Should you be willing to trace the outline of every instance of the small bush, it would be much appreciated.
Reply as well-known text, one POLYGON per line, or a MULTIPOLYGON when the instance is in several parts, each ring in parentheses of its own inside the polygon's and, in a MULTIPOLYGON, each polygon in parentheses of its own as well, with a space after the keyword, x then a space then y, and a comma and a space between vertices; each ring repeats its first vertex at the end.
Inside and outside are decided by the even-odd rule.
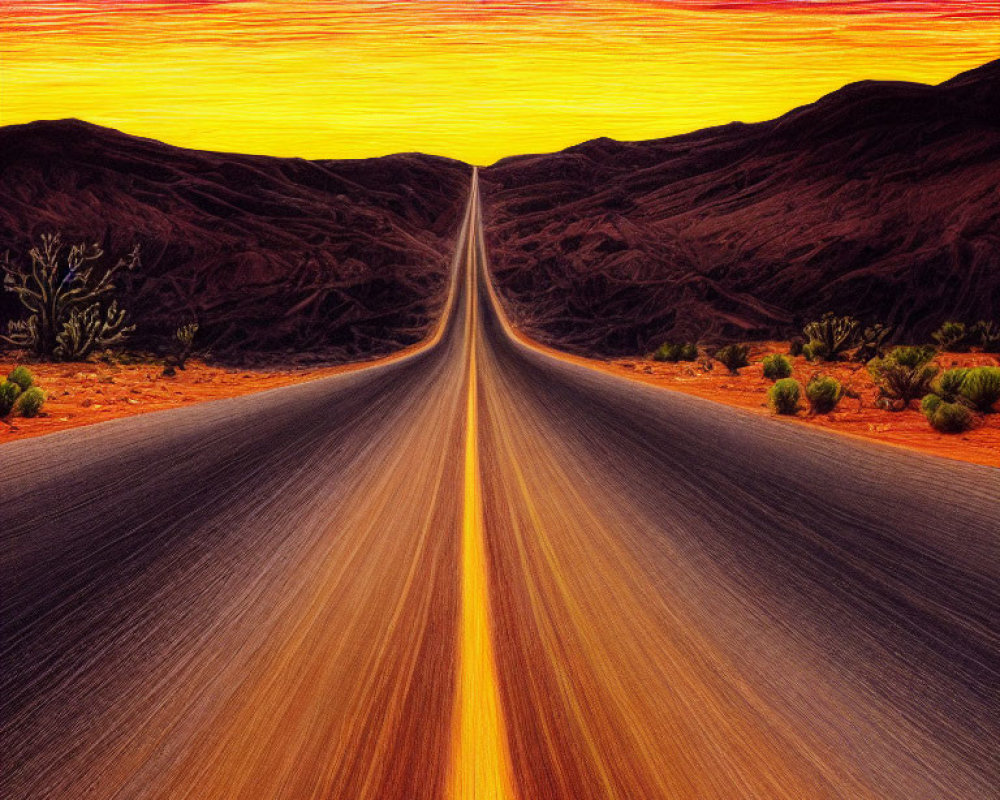
POLYGON ((897 401, 899 410, 908 407, 912 401, 930 392, 930 384, 938 372, 938 368, 929 363, 934 354, 933 348, 915 347, 896 347, 886 357, 872 359, 867 366, 879 391, 879 400, 897 401))
POLYGON ((802 354, 808 361, 823 361, 829 359, 829 349, 823 342, 817 341, 812 341, 803 345, 802 354))
POLYGON ((654 352, 652 357, 654 361, 663 362, 676 362, 680 360, 682 346, 677 344, 669 343, 664 343, 654 352))
POLYGON ((681 352, 680 360, 693 362, 697 360, 699 355, 697 343, 687 343, 683 345, 681 352))
POLYGON ((934 393, 946 402, 957 402, 961 393, 961 387, 969 371, 970 370, 963 368, 948 369, 940 375, 934 385, 934 393))
POLYGON ((1000 352, 1000 324, 991 321, 981 320, 974 327, 972 333, 985 353, 996 353, 1000 352))
POLYGON ((921 402, 921 410, 929 420, 933 414, 944 401, 942 399, 937 393, 931 393, 924 396, 921 402))
POLYGON ((934 347, 906 346, 900 346, 893 349, 890 355, 891 359, 900 365, 912 368, 916 368, 928 364, 936 354, 934 347))
POLYGON ((931 335, 934 340, 942 350, 957 352, 963 352, 968 350, 969 343, 968 338, 968 332, 964 323, 952 321, 947 321, 936 331, 931 335))
POLYGON ((14 368, 9 375, 7 380, 19 386, 22 392, 31 388, 34 383, 34 379, 30 371, 22 365, 14 368))
POLYGON ((789 377, 792 373, 792 364, 786 357, 780 354, 765 356, 762 362, 763 370, 763 376, 771 380, 776 380, 789 377))
POLYGON ((22 416, 27 417, 36 417, 45 402, 45 393, 40 389, 36 387, 31 387, 20 395, 17 401, 17 409, 22 416))
POLYGON ((804 342, 801 338, 793 338, 789 344, 789 355, 793 357, 799 356, 803 354, 804 342))
POLYGON ((698 357, 698 350, 696 344, 688 343, 681 344, 668 342, 661 344, 659 348, 653 353, 653 360, 663 362, 695 361, 698 357))
POLYGON ((0 417, 7 416, 12 410, 18 397, 21 393, 20 385, 8 380, 0 382, 0 417))
POLYGON ((1000 367, 977 367, 967 371, 959 391, 962 397, 978 410, 989 413, 1000 398, 1000 367))
POLYGON ((939 399, 935 402, 929 399, 937 396, 932 394, 924 398, 922 405, 925 415, 933 428, 944 433, 959 433, 967 430, 972 426, 973 418, 971 413, 967 407, 960 403, 949 403, 939 399))
POLYGON ((769 404, 776 413, 784 415, 792 415, 798 411, 801 392, 800 384, 795 380, 788 377, 777 381, 771 388, 768 393, 769 404))
POLYGON ((730 344, 717 349, 713 357, 725 366, 734 375, 738 374, 739 369, 749 365, 749 345, 739 344, 730 344))
POLYGON ((843 395, 842 385, 835 379, 829 376, 815 375, 808 381, 805 392, 811 408, 814 413, 829 413, 836 407, 843 395))

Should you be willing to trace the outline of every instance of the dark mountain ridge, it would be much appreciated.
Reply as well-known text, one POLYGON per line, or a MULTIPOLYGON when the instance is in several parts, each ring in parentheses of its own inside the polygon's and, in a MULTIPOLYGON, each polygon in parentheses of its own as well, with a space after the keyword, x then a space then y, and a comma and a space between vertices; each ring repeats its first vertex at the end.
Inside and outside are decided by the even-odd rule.
POLYGON ((597 139, 555 154, 506 159, 482 172, 486 220, 495 276, 514 315, 539 338, 576 350, 612 354, 641 352, 667 337, 712 340, 790 335, 807 319, 828 309, 892 323, 903 337, 924 337, 944 319, 998 318, 1000 304, 1000 60, 936 85, 868 81, 852 84, 768 123, 726 125, 668 139, 634 142, 597 139))
MULTIPOLYGON (((894 324, 900 337, 923 338, 943 320, 1000 317, 1000 60, 936 85, 866 81, 850 85, 770 122, 728 125, 643 143, 596 139, 558 153, 506 159, 481 172, 492 267, 502 296, 520 323, 544 341, 581 351, 612 354, 647 350, 664 338, 719 340, 795 335, 802 322, 829 309, 894 324)), ((225 360, 263 353, 345 359, 377 354, 417 341, 426 333, 443 300, 452 243, 467 193, 469 166, 416 153, 361 160, 301 160, 187 150, 73 120, 0 127, 0 246, 22 259, 41 233, 61 231, 66 241, 98 241, 114 259, 140 242, 144 265, 120 285, 123 302, 138 323, 137 343, 152 346, 165 342, 179 324, 197 319, 200 343, 225 360)), ((20 315, 12 294, 0 292, 0 320, 20 315)))
MULTIPOLYGON (((380 353, 420 340, 434 319, 444 295, 452 238, 459 225, 470 169, 461 163, 412 153, 357 161, 314 161, 186 150, 70 119, 0 127, 0 248, 23 260, 40 233, 62 232, 65 242, 98 241, 113 259, 140 243, 143 265, 118 288, 138 327, 135 338, 143 345, 166 340, 180 323, 200 321, 199 340, 220 357, 291 350, 336 359, 380 353)), ((0 318, 20 315, 15 296, 0 292, 0 318)))

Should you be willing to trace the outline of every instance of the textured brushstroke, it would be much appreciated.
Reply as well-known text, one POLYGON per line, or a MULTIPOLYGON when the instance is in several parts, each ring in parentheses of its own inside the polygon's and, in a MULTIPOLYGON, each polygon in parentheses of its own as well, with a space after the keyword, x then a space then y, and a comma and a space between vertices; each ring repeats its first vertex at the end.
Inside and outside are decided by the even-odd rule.
POLYGON ((550 151, 601 135, 627 140, 669 135, 737 119, 748 122, 767 119, 856 79, 871 78, 935 82, 995 57, 1000 36, 1000 5, 995 2, 710 3, 601 0, 594 2, 321 2, 104 2, 4 3, 0 49, 3 61, 0 122, 13 123, 72 116, 188 147, 316 158, 363 157, 405 151, 435 153, 482 164, 516 153, 550 151))

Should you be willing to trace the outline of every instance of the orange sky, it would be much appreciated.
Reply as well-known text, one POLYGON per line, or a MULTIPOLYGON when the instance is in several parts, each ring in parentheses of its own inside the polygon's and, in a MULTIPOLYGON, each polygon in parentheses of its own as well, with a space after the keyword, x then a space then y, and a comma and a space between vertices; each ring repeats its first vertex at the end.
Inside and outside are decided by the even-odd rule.
POLYGON ((524 1, 486 2, 319 0, 312 2, 238 1, 80 2, 2 0, 0 42, 0 124, 71 116, 189 147, 317 158, 362 157, 415 149, 485 164, 506 155, 555 150, 599 135, 625 139, 655 138, 734 120, 768 119, 851 81, 866 78, 938 81, 1000 56, 1000 2, 669 2, 665 0, 524 1))

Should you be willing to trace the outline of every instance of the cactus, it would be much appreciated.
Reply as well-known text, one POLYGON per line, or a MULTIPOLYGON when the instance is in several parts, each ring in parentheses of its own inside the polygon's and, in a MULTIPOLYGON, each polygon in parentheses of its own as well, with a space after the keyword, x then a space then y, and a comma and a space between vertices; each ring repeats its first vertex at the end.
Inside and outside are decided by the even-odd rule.
POLYGON ((1000 325, 992 321, 980 320, 973 328, 972 334, 978 341, 984 353, 996 353, 1000 352, 1000 325))
POLYGON ((774 411, 779 414, 786 415, 793 415, 798 411, 801 392, 800 384, 796 380, 789 378, 784 378, 777 381, 768 392, 768 401, 774 411))
POLYGON ((738 374, 740 368, 748 366, 749 346, 741 344, 731 344, 719 348, 714 353, 713 358, 723 364, 734 375, 738 374))
POLYGON ((859 347, 854 356, 854 360, 865 363, 876 357, 883 356, 886 340, 892 335, 893 327, 880 323, 875 323, 864 328, 860 335, 859 347))
MULTIPOLYGON (((30 250, 30 266, 12 264, 7 255, 0 263, 0 269, 4 274, 4 287, 17 295, 29 315, 26 319, 9 322, 7 334, 0 338, 15 346, 28 348, 43 356, 56 356, 61 337, 72 319, 79 328, 87 315, 103 316, 106 323, 119 313, 105 307, 105 302, 114 289, 113 279, 121 271, 135 269, 139 263, 139 247, 135 247, 129 255, 112 265, 100 264, 104 252, 96 245, 73 245, 66 253, 59 233, 41 236, 41 245, 30 250)), ((118 322, 116 333, 124 335, 126 326, 118 322)), ((82 331, 67 334, 68 341, 80 335, 82 331)), ((62 350, 73 349, 68 342, 62 343, 62 350)))
POLYGON ((59 359, 69 361, 84 359, 96 349, 105 349, 121 343, 134 330, 135 326, 125 324, 125 311, 118 309, 116 301, 112 301, 103 313, 100 304, 96 303, 82 310, 73 310, 57 337, 57 344, 53 353, 59 359))
POLYGON ((909 407, 913 400, 930 392, 930 385, 939 369, 929 363, 935 352, 933 348, 917 347, 896 347, 885 357, 872 359, 867 366, 879 391, 878 401, 892 409, 901 410, 909 407))
POLYGON ((820 320, 809 323, 802 329, 807 341, 803 351, 810 360, 837 360, 848 350, 854 347, 858 342, 860 324, 858 320, 849 316, 838 317, 831 312, 826 312, 820 320))
POLYGON ((192 352, 194 339, 198 331, 199 327, 198 323, 189 323, 178 328, 175 334, 175 339, 179 345, 178 350, 175 356, 176 367, 180 369, 185 369, 186 362, 192 352))
POLYGON ((931 336, 943 351, 964 352, 969 349, 969 334, 964 323, 952 321, 947 321, 937 330, 931 336))

